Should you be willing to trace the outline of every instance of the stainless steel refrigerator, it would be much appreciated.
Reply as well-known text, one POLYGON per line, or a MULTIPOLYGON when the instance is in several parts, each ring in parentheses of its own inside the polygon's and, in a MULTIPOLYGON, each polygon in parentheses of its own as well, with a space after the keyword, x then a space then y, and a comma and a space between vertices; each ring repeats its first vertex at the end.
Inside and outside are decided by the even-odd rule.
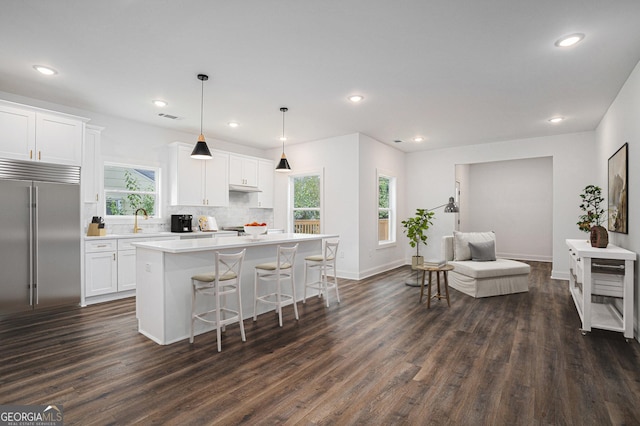
POLYGON ((16 312, 67 304, 79 304, 81 292, 80 167, 0 159, 0 316, 16 312))

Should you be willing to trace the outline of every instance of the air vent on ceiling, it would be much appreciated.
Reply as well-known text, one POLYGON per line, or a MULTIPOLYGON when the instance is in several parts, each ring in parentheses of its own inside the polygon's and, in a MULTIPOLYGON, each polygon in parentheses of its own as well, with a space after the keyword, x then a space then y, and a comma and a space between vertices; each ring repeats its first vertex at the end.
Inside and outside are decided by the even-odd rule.
POLYGON ((394 143, 401 143, 404 141, 400 140, 394 140, 394 143))
POLYGON ((161 117, 167 118, 173 120, 179 119, 179 117, 177 116, 172 115, 164 113, 159 113, 158 115, 161 117))

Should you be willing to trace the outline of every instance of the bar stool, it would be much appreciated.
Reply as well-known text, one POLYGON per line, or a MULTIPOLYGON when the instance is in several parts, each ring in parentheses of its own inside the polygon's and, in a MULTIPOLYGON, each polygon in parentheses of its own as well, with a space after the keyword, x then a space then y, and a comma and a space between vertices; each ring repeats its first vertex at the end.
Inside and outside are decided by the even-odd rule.
POLYGON ((198 274, 191 277, 192 283, 191 323, 190 334, 190 343, 194 342, 194 324, 196 319, 211 324, 215 324, 217 333, 217 344, 218 352, 221 352, 221 328, 223 332, 226 325, 231 323, 238 322, 240 327, 242 342, 246 341, 243 319, 240 284, 242 272, 242 265, 246 249, 236 254, 222 254, 215 251, 215 269, 213 273, 198 274), (197 312, 196 307, 198 297, 205 297, 214 296, 214 309, 197 312), (237 294, 237 312, 226 307, 226 295, 233 293, 237 294))
POLYGON ((339 241, 324 241, 324 249, 322 254, 305 257, 304 288, 304 296, 303 303, 306 303, 307 294, 307 288, 317 289, 319 298, 324 294, 326 302, 326 306, 329 307, 329 300, 328 293, 329 289, 335 289, 337 301, 340 303, 336 271, 336 260, 339 241), (308 270, 317 270, 319 273, 318 281, 307 282, 308 270), (328 282, 328 275, 331 270, 333 273, 333 282, 328 282))
POLYGON ((282 328, 282 307, 293 304, 296 321, 299 319, 296 300, 294 273, 295 265, 295 257, 298 246, 298 243, 294 246, 290 247, 277 246, 277 261, 255 265, 254 296, 254 310, 253 321, 257 321, 257 307, 259 302, 275 305, 279 318, 279 324, 282 328), (258 286, 261 285, 261 281, 274 281, 276 284, 274 292, 258 296, 258 286), (287 279, 291 281, 292 293, 288 294, 283 293, 282 288, 282 281, 287 279))

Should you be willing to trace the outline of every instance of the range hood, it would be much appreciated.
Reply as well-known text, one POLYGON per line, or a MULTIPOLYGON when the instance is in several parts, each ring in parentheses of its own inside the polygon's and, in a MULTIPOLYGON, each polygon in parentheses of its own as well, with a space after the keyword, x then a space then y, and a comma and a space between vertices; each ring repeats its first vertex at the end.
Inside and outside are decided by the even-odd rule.
POLYGON ((238 192, 252 193, 253 192, 261 192, 263 191, 256 186, 248 186, 242 185, 230 184, 229 187, 229 191, 238 192))

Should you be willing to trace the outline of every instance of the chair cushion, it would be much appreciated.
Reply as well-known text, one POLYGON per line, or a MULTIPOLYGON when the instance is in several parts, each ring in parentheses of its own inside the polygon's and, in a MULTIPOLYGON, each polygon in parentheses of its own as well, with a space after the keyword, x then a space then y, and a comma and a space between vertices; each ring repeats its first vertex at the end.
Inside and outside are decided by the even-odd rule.
MULTIPOLYGON (((314 261, 320 262, 324 260, 324 256, 322 255, 313 255, 305 257, 305 260, 314 261)), ((330 261, 334 259, 334 257, 328 257, 327 260, 330 261)))
MULTIPOLYGON (((192 276, 192 279, 195 280, 203 282, 214 282, 215 280, 215 273, 206 273, 204 274, 199 274, 192 276)), ((220 277, 220 281, 225 281, 233 279, 235 279, 238 275, 232 272, 227 272, 229 273, 224 274, 220 277)))
MULTIPOLYGON (((276 270, 277 268, 277 262, 270 262, 261 264, 255 266, 256 269, 269 270, 276 270)), ((281 265, 280 269, 288 269, 292 267, 289 263, 285 263, 281 265)))
POLYGON ((528 264, 508 259, 498 259, 495 261, 489 262, 457 261, 449 262, 450 265, 454 266, 454 272, 474 278, 489 278, 513 275, 530 274, 530 267, 528 264))
POLYGON ((471 254, 471 261, 496 261, 495 245, 495 241, 487 241, 485 242, 480 242, 476 243, 472 242, 469 242, 469 246, 471 254))
POLYGON ((495 234, 493 231, 487 232, 462 232, 454 231, 454 242, 453 246, 454 258, 455 261, 462 261, 471 260, 471 252, 469 246, 469 242, 474 242, 474 243, 490 241, 495 241, 495 234))

